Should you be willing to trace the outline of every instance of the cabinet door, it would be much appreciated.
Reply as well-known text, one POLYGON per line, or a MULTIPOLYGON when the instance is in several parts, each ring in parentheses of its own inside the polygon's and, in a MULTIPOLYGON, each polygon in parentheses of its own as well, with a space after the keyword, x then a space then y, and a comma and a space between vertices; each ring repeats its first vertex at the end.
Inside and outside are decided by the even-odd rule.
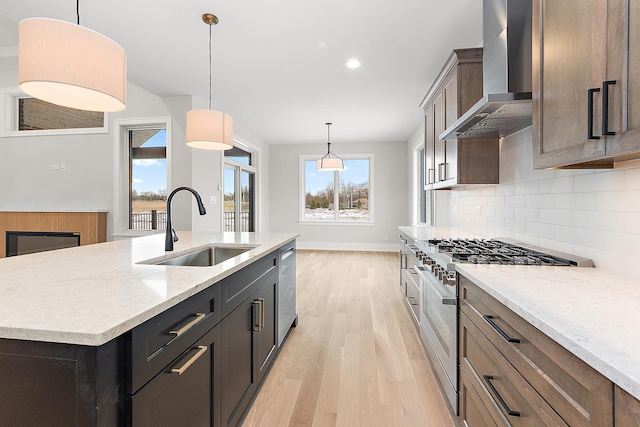
POLYGON ((460 411, 459 418, 463 424, 469 427, 496 427, 497 425, 491 416, 467 377, 463 372, 460 377, 459 405, 460 411))
POLYGON ((256 336, 253 329, 257 324, 257 305, 254 294, 244 301, 220 322, 221 354, 220 380, 221 394, 221 426, 235 426, 249 403, 256 390, 258 381, 258 374, 255 361, 256 336))
POLYGON ((640 402, 619 387, 615 385, 615 416, 614 425, 617 427, 640 427, 640 402))
POLYGON ((276 353, 277 343, 277 312, 276 307, 278 294, 277 275, 274 275, 272 279, 258 290, 257 300, 259 301, 259 309, 258 314, 260 317, 259 322, 260 326, 257 332, 257 354, 256 361, 258 364, 258 382, 260 382, 274 358, 276 353))
POLYGON ((425 181, 425 185, 432 185, 435 181, 435 144, 434 113, 433 104, 429 104, 425 111, 425 181))
POLYGON ((533 114, 534 168, 542 168, 572 165, 597 159, 605 155, 605 138, 588 139, 589 127, 593 130, 594 138, 601 135, 601 92, 592 92, 593 105, 589 114, 589 89, 600 90, 602 82, 606 80, 607 0, 533 0, 533 27, 532 51, 533 69, 533 114), (589 123, 590 115, 594 120, 589 123))
POLYGON ((446 180, 446 163, 445 142, 439 140, 439 135, 444 131, 445 119, 445 107, 443 93, 441 90, 436 96, 433 104, 435 145, 434 151, 435 167, 435 182, 446 180))
POLYGON ((624 0, 609 0, 609 12, 607 64, 608 62, 607 79, 616 83, 610 89, 609 111, 605 112, 610 116, 609 131, 616 134, 607 138, 607 154, 618 155, 640 150, 640 74, 638 70, 640 66, 640 2, 624 0))
MULTIPOLYGON (((458 118, 458 79, 457 68, 454 68, 450 73, 447 80, 445 81, 443 90, 444 94, 445 112, 444 120, 445 126, 443 131, 453 124, 458 118)), ((442 171, 445 173, 444 179, 455 179, 457 175, 457 140, 442 141, 445 146, 445 154, 446 164, 442 171)))
POLYGON ((199 427, 209 427, 218 424, 218 407, 217 403, 218 383, 212 383, 212 379, 217 378, 215 366, 218 362, 219 348, 219 330, 217 325, 130 398, 131 412, 131 425, 138 427, 169 427, 181 425, 199 427))

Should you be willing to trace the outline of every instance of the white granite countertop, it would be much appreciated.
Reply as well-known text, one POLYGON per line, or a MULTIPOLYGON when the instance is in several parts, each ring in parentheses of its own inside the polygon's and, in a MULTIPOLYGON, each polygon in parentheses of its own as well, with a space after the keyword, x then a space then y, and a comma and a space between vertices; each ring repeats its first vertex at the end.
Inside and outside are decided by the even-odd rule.
MULTIPOLYGON (((640 285, 640 281, 622 277, 595 268, 583 267, 561 267, 482 265, 457 263, 456 270, 589 365, 636 398, 640 400, 640 339, 640 285)), ((398 229, 420 240, 435 238, 456 237, 460 238, 477 237, 454 229, 423 226, 403 226, 398 229)))
POLYGON ((164 234, 103 243, 0 259, 0 338, 5 338, 98 346, 107 342, 235 272, 297 237, 295 233, 194 233, 178 230, 179 241, 174 243, 174 252, 164 252, 164 234), (148 259, 159 261, 214 244, 230 246, 255 247, 247 252, 212 267, 190 267, 137 264, 148 259))

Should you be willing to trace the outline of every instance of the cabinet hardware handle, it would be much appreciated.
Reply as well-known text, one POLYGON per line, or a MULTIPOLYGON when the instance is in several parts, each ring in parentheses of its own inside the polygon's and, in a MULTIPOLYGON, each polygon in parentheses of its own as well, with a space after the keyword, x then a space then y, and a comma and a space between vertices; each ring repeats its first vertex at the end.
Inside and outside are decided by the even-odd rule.
POLYGON ((260 331, 260 316, 259 312, 260 308, 260 301, 258 300, 254 300, 252 304, 253 306, 253 313, 254 317, 252 330, 255 331, 260 331))
POLYGON ((507 335, 493 320, 493 316, 491 315, 483 315, 483 317, 487 323, 507 341, 513 343, 520 343, 520 339, 516 338, 513 338, 507 335))
POLYGON ((407 258, 406 254, 402 253, 400 255, 400 268, 403 269, 407 269, 407 258))
POLYGON ((439 181, 443 181, 446 180, 446 165, 445 163, 442 163, 438 164, 438 179, 439 181))
POLYGON ((594 136, 593 133, 593 94, 596 92, 600 92, 600 88, 592 88, 588 90, 588 139, 600 139, 600 136, 594 136))
POLYGON ((431 168, 429 168, 428 171, 428 184, 433 184, 435 181, 435 169, 431 168))
POLYGON ((198 351, 188 360, 179 368, 175 368, 175 367, 171 369, 171 373, 180 375, 186 371, 191 365, 207 351, 208 346, 197 346, 199 347, 190 349, 190 351, 197 349, 198 351))
POLYGON ((522 414, 518 411, 515 411, 510 409, 504 400, 491 381, 495 378, 491 375, 483 375, 484 380, 495 395, 499 402, 508 414, 510 416, 518 417, 522 414))
POLYGON ((264 327, 265 323, 265 319, 264 300, 265 302, 264 298, 258 298, 258 301, 260 305, 260 330, 264 327))
POLYGON ((198 323, 204 319, 206 315, 205 313, 196 313, 195 318, 181 327, 179 328, 175 328, 175 327, 169 331, 169 334, 174 335, 175 335, 176 338, 180 336, 196 325, 198 323))
POLYGON ((602 97, 603 106, 602 117, 602 135, 615 135, 615 131, 609 131, 609 86, 616 84, 616 80, 608 80, 603 82, 602 89, 603 94, 602 97))

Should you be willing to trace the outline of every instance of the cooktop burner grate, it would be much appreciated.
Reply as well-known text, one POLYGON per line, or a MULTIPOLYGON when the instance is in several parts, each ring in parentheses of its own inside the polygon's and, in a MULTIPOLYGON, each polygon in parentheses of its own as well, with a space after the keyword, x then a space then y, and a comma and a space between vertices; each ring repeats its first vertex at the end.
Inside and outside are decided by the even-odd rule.
POLYGON ((428 242, 433 247, 437 248, 438 252, 443 252, 450 256, 454 262, 482 264, 532 265, 553 266, 564 266, 577 265, 576 263, 564 258, 537 250, 511 243, 499 240, 471 239, 433 239, 428 242))

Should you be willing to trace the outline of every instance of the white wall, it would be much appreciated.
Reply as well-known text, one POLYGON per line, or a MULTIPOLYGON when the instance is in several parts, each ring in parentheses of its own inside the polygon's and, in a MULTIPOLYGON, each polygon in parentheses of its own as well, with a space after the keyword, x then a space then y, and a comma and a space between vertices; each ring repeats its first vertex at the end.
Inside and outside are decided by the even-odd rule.
POLYGON ((625 276, 638 279, 640 275, 640 160, 621 163, 613 170, 532 170, 532 133, 530 127, 503 140, 501 146, 501 158, 500 185, 473 189, 452 191, 449 209, 451 225, 488 237, 510 237, 529 243, 593 259, 597 267, 625 276), (475 214, 478 206, 481 213, 475 214))
POLYGON ((326 144, 270 145, 270 229, 274 232, 297 232, 301 235, 298 241, 299 248, 358 250, 397 250, 397 226, 406 224, 407 187, 407 177, 406 142, 391 142, 389 143, 372 143, 334 144, 333 150, 339 155, 374 153, 374 225, 302 225, 298 223, 299 201, 299 156, 306 154, 323 155, 326 151, 326 144))
POLYGON ((406 175, 408 194, 406 218, 405 224, 418 224, 420 219, 419 214, 419 189, 423 184, 418 181, 420 176, 417 172, 419 167, 418 149, 424 146, 424 136, 425 132, 424 121, 421 121, 410 137, 407 143, 407 163, 410 167, 406 167, 406 175))
MULTIPOLYGON (((185 113, 194 107, 190 96, 180 96, 161 98, 130 82, 127 89, 127 107, 123 112, 109 114, 109 133, 99 134, 49 136, 28 136, 0 138, 0 210, 61 211, 71 210, 80 211, 108 210, 107 237, 109 241, 114 231, 114 145, 116 141, 114 120, 166 117, 172 117, 171 182, 173 188, 180 186, 191 186, 202 195, 208 211, 206 216, 200 218, 193 197, 185 191, 176 195, 172 204, 172 222, 176 230, 196 229, 217 231, 221 229, 221 207, 222 193, 217 189, 221 180, 221 153, 190 149, 185 143, 185 113), (66 163, 65 172, 52 170, 53 163, 66 163), (213 205, 208 204, 210 195, 218 195, 219 204, 213 205)), ((236 124, 233 136, 260 150, 261 171, 258 176, 261 192, 258 206, 262 229, 268 229, 268 150, 260 140, 236 124)), ((0 58, 0 88, 15 88, 17 84, 17 57, 0 58)), ((0 114, 4 114, 4 103, 0 103, 0 114)))

